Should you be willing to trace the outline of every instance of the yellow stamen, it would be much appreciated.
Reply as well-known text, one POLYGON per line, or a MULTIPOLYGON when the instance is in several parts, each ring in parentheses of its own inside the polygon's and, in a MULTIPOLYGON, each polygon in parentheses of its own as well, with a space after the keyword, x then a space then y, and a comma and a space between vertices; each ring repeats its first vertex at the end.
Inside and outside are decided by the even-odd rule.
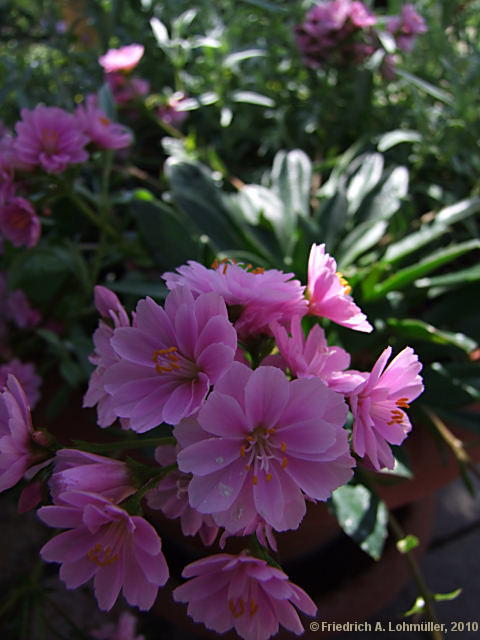
POLYGON ((272 480, 272 474, 270 473, 269 472, 266 476, 266 481, 269 482, 272 480))
POLYGON ((110 121, 107 117, 103 117, 103 116, 99 118, 100 123, 104 125, 104 126, 108 126, 110 125, 110 121))
POLYGON ((252 597, 250 600, 250 610, 249 614, 251 618, 255 615, 259 608, 259 605, 255 603, 254 599, 252 597))
POLYGON ((241 445, 240 453, 242 458, 244 458, 246 454, 245 453, 245 445, 241 445))
POLYGON ((258 478, 255 474, 253 477, 253 484, 256 485, 257 485, 258 481, 258 478))
POLYGON ((245 611, 245 606, 244 602, 242 598, 240 598, 238 602, 238 611, 232 599, 229 600, 229 607, 234 617, 237 618, 241 616, 245 611))
POLYGON ((336 274, 340 281, 340 283, 344 288, 343 294, 348 295, 351 291, 352 289, 348 282, 348 281, 340 272, 336 272, 336 274))
POLYGON ((281 468, 285 469, 287 465, 287 459, 285 456, 282 461, 282 463, 281 468))
POLYGON ((283 442, 281 443, 281 447, 280 447, 282 452, 285 452, 286 450, 286 444, 287 443, 283 442))

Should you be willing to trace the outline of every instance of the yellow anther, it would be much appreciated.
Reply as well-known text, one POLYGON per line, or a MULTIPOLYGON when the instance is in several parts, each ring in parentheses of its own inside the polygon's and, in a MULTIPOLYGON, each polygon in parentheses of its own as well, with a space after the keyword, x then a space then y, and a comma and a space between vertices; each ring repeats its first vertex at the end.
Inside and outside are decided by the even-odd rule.
POLYGON ((271 428, 267 429, 267 434, 274 434, 275 432, 275 428, 271 428))
POLYGON ((344 288, 343 294, 348 295, 351 291, 352 289, 348 282, 348 281, 340 272, 336 272, 336 274, 340 281, 340 283, 344 288))
POLYGON ((253 477, 253 484, 256 485, 257 485, 258 481, 258 478, 255 474, 253 477))
POLYGON ((234 603, 232 599, 229 600, 229 607, 234 617, 237 618, 241 616, 245 611, 245 606, 244 602, 242 598, 240 598, 238 602, 238 610, 234 603))
POLYGON ((246 454, 245 451, 245 445, 241 445, 240 452, 242 458, 244 458, 246 454))
POLYGON ((285 456, 282 460, 282 463, 281 468, 285 469, 287 465, 287 459, 285 456))
POLYGON ((99 119, 100 123, 106 126, 108 126, 110 125, 110 121, 107 117, 101 116, 99 119))
POLYGON ((280 448, 282 452, 285 452, 286 450, 286 443, 284 442, 282 442, 280 448))
POLYGON ((250 600, 250 610, 249 614, 251 618, 255 615, 259 608, 259 605, 255 603, 254 599, 252 597, 250 600))
POLYGON ((218 265, 218 260, 219 259, 215 258, 211 266, 212 269, 218 269, 219 263, 218 265))
POLYGON ((269 482, 272 480, 272 474, 270 473, 269 472, 266 476, 266 481, 269 482))

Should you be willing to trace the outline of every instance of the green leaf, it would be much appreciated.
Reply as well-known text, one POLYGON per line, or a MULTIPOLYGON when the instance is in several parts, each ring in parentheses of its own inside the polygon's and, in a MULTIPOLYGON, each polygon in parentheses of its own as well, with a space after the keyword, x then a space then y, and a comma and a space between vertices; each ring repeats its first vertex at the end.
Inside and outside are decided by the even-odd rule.
POLYGON ((407 553, 415 548, 419 545, 419 539, 412 534, 408 534, 405 538, 397 541, 396 546, 398 551, 403 554, 407 553))
POLYGON ((403 199, 408 194, 409 178, 409 174, 407 169, 403 166, 399 166, 394 168, 379 190, 365 206, 365 217, 369 220, 389 220, 392 216, 399 208, 403 199))
POLYGON ((278 196, 292 220, 298 215, 307 218, 309 217, 310 209, 310 194, 312 175, 312 165, 310 160, 306 153, 298 149, 289 152, 281 151, 276 154, 274 158, 271 174, 272 189, 278 196))
POLYGON ((111 90, 108 84, 104 83, 100 88, 97 93, 98 102, 99 106, 105 113, 109 119, 115 121, 117 117, 116 107, 113 95, 111 90))
POLYGON ((480 248, 480 241, 475 239, 470 241, 444 248, 436 252, 431 254, 422 260, 414 264, 397 271, 394 275, 381 282, 376 285, 370 295, 367 295, 367 299, 375 300, 384 297, 389 291, 402 289, 425 274, 435 270, 444 265, 473 250, 480 248))
POLYGON ((231 68, 235 66, 240 62, 252 58, 263 57, 267 55, 267 52, 263 49, 253 48, 234 52, 226 56, 222 63, 225 68, 231 68))
POLYGON ((451 273, 433 277, 421 278, 414 283, 417 288, 447 287, 452 286, 463 285, 467 283, 476 282, 480 280, 480 263, 468 268, 459 270, 451 273))
POLYGON ((418 596, 413 606, 407 611, 403 614, 406 617, 412 616, 412 615, 420 613, 423 613, 425 609, 425 601, 423 597, 422 596, 418 596))
POLYGON ((388 517, 386 505, 363 485, 344 485, 332 493, 331 500, 332 507, 340 525, 347 535, 353 538, 366 553, 376 560, 380 559, 387 534, 387 523, 388 517))
POLYGON ((238 90, 231 93, 231 99, 235 102, 245 103, 257 105, 267 107, 274 107, 275 103, 270 97, 251 91, 238 90))
POLYGON ((382 155, 378 153, 372 153, 356 158, 361 161, 361 165, 354 175, 350 179, 346 192, 346 196, 348 203, 348 213, 352 214, 357 211, 360 205, 368 193, 370 193, 379 182, 382 176, 384 164, 384 160, 382 155))
POLYGON ((462 588, 458 588, 453 591, 448 593, 438 593, 434 594, 434 600, 437 601, 450 601, 456 599, 462 592, 462 588))
POLYGON ((441 330, 423 321, 416 319, 405 319, 387 318, 387 325, 396 333, 404 338, 418 340, 438 344, 457 347, 469 354, 478 347, 477 342, 471 338, 459 332, 450 332, 441 330))
POLYGON ((153 33, 158 45, 163 49, 167 48, 170 43, 170 37, 167 29, 163 22, 160 21, 157 17, 153 17, 150 21, 150 25, 152 29, 153 33))
POLYGON ((319 236, 325 242, 328 249, 331 253, 335 249, 339 235, 344 228, 347 218, 347 214, 348 204, 343 191, 339 191, 333 197, 326 201, 320 203, 319 207, 314 217, 314 221, 317 222, 319 230, 319 236))
POLYGON ((450 106, 454 106, 454 98, 447 92, 437 87, 417 76, 397 67, 395 71, 397 75, 399 75, 412 85, 438 100, 450 106))
POLYGON ((433 223, 422 225, 419 231, 410 234, 401 240, 392 244, 387 248, 382 261, 392 264, 402 259, 411 253, 440 237, 450 231, 450 225, 466 219, 470 216, 480 211, 480 198, 476 197, 458 202, 454 205, 445 208, 438 212, 433 223))
POLYGON ((398 129, 385 133, 378 139, 377 146, 378 151, 383 152, 401 143, 408 142, 422 142, 422 136, 418 131, 408 130, 402 130, 398 129))
POLYGON ((375 246, 384 235, 388 225, 387 221, 381 220, 379 221, 368 221, 358 224, 344 239, 336 251, 339 267, 343 269, 353 263, 358 256, 375 246))

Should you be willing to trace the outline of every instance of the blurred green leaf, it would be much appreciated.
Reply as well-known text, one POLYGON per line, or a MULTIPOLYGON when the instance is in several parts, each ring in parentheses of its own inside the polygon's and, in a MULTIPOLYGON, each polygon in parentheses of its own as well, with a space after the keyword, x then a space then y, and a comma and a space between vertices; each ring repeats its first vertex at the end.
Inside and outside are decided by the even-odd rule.
POLYGON ((264 49, 253 48, 251 49, 247 49, 240 51, 236 51, 230 54, 225 57, 222 64, 226 68, 231 68, 238 64, 238 63, 248 59, 260 57, 268 55, 264 49))
POLYGON ((406 339, 411 339, 429 342, 437 344, 452 346, 459 348, 469 354, 478 347, 477 342, 471 338, 459 332, 451 332, 441 330, 427 323, 417 319, 407 319, 387 318, 387 324, 396 334, 401 336, 406 339))
POLYGON ((383 156, 379 153, 372 153, 370 154, 365 154, 355 160, 361 162, 359 169, 354 173, 349 182, 346 192, 346 196, 348 203, 348 212, 350 215, 357 211, 360 205, 368 193, 372 191, 381 179, 383 171, 384 163, 383 156))
POLYGON ((275 102, 271 98, 262 94, 256 92, 243 90, 239 90, 232 92, 230 97, 234 102, 238 102, 251 104, 268 107, 275 107, 275 102))
POLYGON ((436 287, 446 287, 458 285, 462 285, 468 283, 480 281, 480 264, 477 264, 470 267, 446 274, 432 277, 423 278, 416 280, 414 284, 417 288, 436 287))
POLYGON ((422 138, 421 134, 417 131, 397 129, 384 134, 377 140, 377 148, 379 152, 384 152, 401 143, 408 142, 420 142, 422 138))
POLYGON ((359 484, 354 486, 344 485, 333 492, 331 498, 332 507, 340 525, 347 535, 353 538, 366 553, 376 560, 380 559, 387 534, 387 522, 388 518, 387 509, 384 503, 364 486, 359 484))
POLYGON ((383 220, 378 221, 368 221, 358 224, 354 228, 344 239, 336 250, 336 254, 340 269, 343 269, 352 264, 358 256, 375 246, 385 234, 388 223, 383 220))
POLYGON ((415 548, 419 546, 419 539, 412 534, 408 534, 405 538, 397 541, 396 546, 399 552, 403 554, 407 553, 415 548))
POLYGON ((275 155, 272 168, 271 175, 272 190, 276 193, 292 220, 298 215, 307 218, 310 212, 310 200, 312 173, 312 165, 308 156, 301 149, 297 149, 287 152, 281 151, 275 155))
POLYGON ((396 70, 397 75, 401 76, 409 83, 427 94, 444 103, 450 106, 454 106, 454 99, 452 95, 417 76, 402 69, 397 67, 396 70))

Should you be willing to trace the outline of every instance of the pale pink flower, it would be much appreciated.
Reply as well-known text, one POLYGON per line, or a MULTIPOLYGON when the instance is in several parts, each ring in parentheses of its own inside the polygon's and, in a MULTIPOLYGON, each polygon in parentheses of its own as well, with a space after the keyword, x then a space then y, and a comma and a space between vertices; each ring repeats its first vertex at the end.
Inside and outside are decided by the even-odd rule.
POLYGON ((14 376, 20 385, 28 400, 29 407, 33 409, 37 403, 40 397, 39 388, 42 382, 41 378, 37 375, 35 365, 29 362, 22 363, 19 359, 15 358, 0 366, 0 390, 7 385, 7 381, 10 374, 14 376))
POLYGON ((8 294, 5 301, 7 318, 13 321, 18 328, 28 328, 30 329, 38 325, 41 320, 41 315, 39 311, 31 307, 27 297, 23 290, 17 289, 8 294))
POLYGON ((353 298, 349 295, 351 288, 343 277, 337 270, 336 261, 325 250, 325 244, 318 245, 313 244, 310 253, 308 264, 308 281, 306 295, 309 303, 308 314, 327 318, 340 325, 362 332, 371 332, 373 329, 360 309, 354 302, 353 298))
POLYGON ((418 35, 427 32, 427 26, 423 17, 419 15, 412 4, 403 4, 400 16, 395 16, 390 19, 387 24, 387 30, 395 36, 396 43, 401 50, 408 52, 412 51, 418 35))
POLYGON ((192 260, 176 269, 177 273, 167 272, 162 276, 170 290, 185 284, 196 295, 203 292, 215 291, 224 298, 240 339, 244 340, 250 336, 270 332, 269 326, 271 322, 288 323, 294 315, 306 315, 307 304, 303 296, 304 288, 297 279, 292 279, 294 274, 273 269, 265 270, 261 268, 252 269, 251 265, 244 267, 231 261, 227 260, 219 264, 215 262, 213 268, 209 269, 192 260))
POLYGON ((137 619, 129 611, 125 611, 120 614, 117 624, 111 623, 107 623, 100 628, 90 633, 95 640, 145 640, 145 636, 136 634, 137 619))
POLYGON ((16 247, 25 246, 29 248, 37 244, 41 233, 41 225, 40 220, 31 203, 23 197, 13 197, 0 206, 0 233, 12 243, 16 247))
MULTIPOLYGON (((179 469, 171 472, 157 484, 155 488, 148 492, 146 497, 148 506, 153 509, 159 509, 168 518, 173 519, 180 518, 182 533, 186 536, 193 536, 198 533, 204 545, 208 546, 213 543, 219 530, 212 517, 208 514, 202 514, 190 506, 188 498, 188 486, 191 479, 191 474, 182 473, 179 469)), ((176 449, 174 445, 157 447, 154 458, 163 466, 176 462, 176 449)))
MULTIPOLYGON (((96 366, 90 377, 88 388, 83 399, 83 407, 93 407, 97 404, 97 417, 99 426, 103 428, 110 426, 117 418, 113 405, 111 395, 104 389, 104 375, 108 368, 120 360, 110 343, 113 334, 114 328, 130 326, 130 318, 114 292, 98 284, 94 290, 95 306, 104 320, 100 320, 98 327, 94 333, 93 338, 95 349, 89 358, 90 362, 96 366)), ((127 427, 128 423, 124 422, 123 426, 127 427)))
POLYGON ((69 589, 76 588, 94 577, 95 595, 100 609, 108 611, 114 606, 121 589, 128 603, 143 610, 149 610, 154 603, 159 587, 165 584, 168 578, 168 568, 161 549, 161 541, 153 527, 142 517, 129 515, 124 509, 112 503, 109 499, 93 493, 71 491, 60 494, 62 504, 43 507, 38 510, 38 515, 47 525, 68 530, 52 538, 39 552, 45 561, 61 563, 60 577, 69 589))
POLYGON ((135 492, 126 464, 122 461, 75 449, 61 449, 56 452, 54 471, 49 482, 49 488, 54 502, 58 504, 61 500, 61 494, 70 491, 81 491, 98 493, 115 503, 119 503, 135 492))
POLYGON ((150 89, 150 85, 147 80, 134 76, 126 75, 120 72, 106 74, 105 79, 112 93, 115 102, 120 105, 128 104, 130 102, 137 100, 141 97, 149 93, 150 89))
POLYGON ((137 66, 144 53, 144 47, 139 44, 131 44, 117 49, 111 49, 99 58, 99 63, 104 69, 106 73, 118 72, 119 71, 128 72, 137 66))
POLYGON ((236 361, 217 383, 196 417, 175 427, 174 434, 182 449, 178 455, 179 469, 193 476, 188 488, 191 506, 203 513, 211 513, 217 523, 232 532, 251 526, 257 514, 277 531, 297 528, 305 513, 305 497, 315 500, 326 500, 332 491, 350 479, 354 462, 349 453, 347 433, 343 428, 347 414, 347 408, 342 396, 332 391, 317 378, 290 380, 276 367, 262 366, 253 371, 236 361))
POLYGON ((47 173, 62 173, 69 164, 83 163, 89 157, 83 146, 89 141, 82 131, 74 115, 70 114, 58 107, 39 105, 31 110, 24 108, 21 112, 22 120, 16 123, 15 128, 18 136, 15 144, 15 148, 19 161, 30 166, 40 165, 47 173))
POLYGON ((99 106, 96 95, 92 94, 86 97, 85 105, 79 105, 76 110, 76 115, 83 131, 96 146, 102 149, 122 149, 132 144, 132 134, 121 124, 111 121, 99 106))
POLYGON ((165 123, 174 127, 179 127, 185 120, 188 116, 188 111, 183 109, 182 108, 182 104, 186 99, 184 92, 175 92, 166 100, 165 104, 160 105, 157 110, 158 117, 165 123))
POLYGON ((394 458, 389 444, 400 445, 411 429, 411 424, 404 409, 408 408, 410 403, 422 393, 424 387, 419 373, 422 366, 412 348, 408 347, 399 353, 385 369, 386 364, 392 353, 392 347, 387 347, 380 356, 369 374, 364 374, 365 380, 348 396, 354 418, 353 433, 353 450, 361 457, 367 458, 376 470, 386 467, 392 469, 394 465, 394 458))
POLYGON ((183 418, 193 414, 202 404, 210 388, 233 361, 237 345, 237 338, 235 330, 229 321, 224 301, 216 293, 202 294, 195 299, 187 287, 178 287, 167 295, 164 310, 150 298, 139 301, 136 311, 136 326, 115 328, 111 343, 120 361, 105 372, 105 389, 113 398, 114 410, 119 417, 130 418, 130 427, 137 432, 144 432, 157 426, 161 423, 176 424, 183 418))
POLYGON ((36 458, 33 452, 31 436, 33 432, 30 411, 27 398, 21 386, 15 376, 9 374, 5 386, 0 383, 0 404, 0 492, 15 486, 22 478, 27 469, 32 465, 36 458))
POLYGON ((376 24, 376 18, 367 8, 362 2, 356 0, 351 3, 349 10, 349 17, 352 22, 357 28, 361 29, 365 28, 370 27, 376 24))
POLYGON ((234 628, 238 635, 246 640, 266 640, 277 633, 280 625, 299 636, 304 630, 295 607, 310 616, 315 616, 317 609, 316 605, 302 589, 288 580, 288 576, 280 570, 267 564, 265 560, 250 556, 244 553, 238 555, 220 554, 202 559, 185 567, 182 575, 190 580, 173 591, 175 601, 188 602, 187 611, 194 621, 204 623, 207 628, 223 633, 230 629, 234 628))

